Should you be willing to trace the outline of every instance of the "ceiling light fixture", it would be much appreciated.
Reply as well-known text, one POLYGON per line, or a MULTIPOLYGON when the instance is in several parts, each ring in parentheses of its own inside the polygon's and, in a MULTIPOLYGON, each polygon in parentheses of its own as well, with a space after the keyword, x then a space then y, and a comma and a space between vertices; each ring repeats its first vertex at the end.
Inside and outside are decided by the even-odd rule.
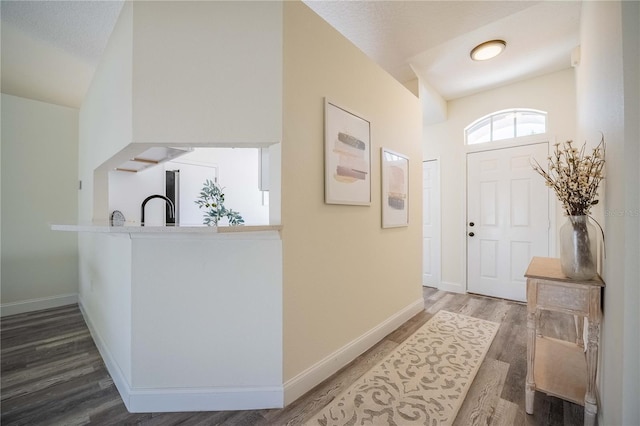
POLYGON ((504 50, 506 46, 506 42, 502 40, 492 40, 480 44, 472 49, 470 53, 471 58, 476 61, 482 61, 490 59, 495 57, 499 55, 504 50))

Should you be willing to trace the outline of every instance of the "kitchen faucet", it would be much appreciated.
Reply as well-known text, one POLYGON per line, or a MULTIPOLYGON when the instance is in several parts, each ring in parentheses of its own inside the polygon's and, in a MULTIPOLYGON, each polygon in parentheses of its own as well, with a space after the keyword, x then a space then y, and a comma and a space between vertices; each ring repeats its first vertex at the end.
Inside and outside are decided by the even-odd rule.
POLYGON ((156 198, 160 198, 164 200, 169 206, 169 217, 174 219, 175 215, 175 208, 173 202, 167 197, 159 194, 155 194, 148 197, 142 202, 141 209, 141 222, 140 226, 144 226, 145 218, 145 204, 152 199, 156 198))

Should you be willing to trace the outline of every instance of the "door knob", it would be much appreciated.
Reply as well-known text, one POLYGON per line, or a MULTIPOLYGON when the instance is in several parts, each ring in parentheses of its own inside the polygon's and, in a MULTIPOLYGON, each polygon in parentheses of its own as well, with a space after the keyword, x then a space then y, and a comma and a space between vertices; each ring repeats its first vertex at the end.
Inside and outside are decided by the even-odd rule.
POLYGON ((475 235, 474 232, 469 232, 468 236, 469 235, 471 237, 473 237, 475 235))
POLYGON ((475 225, 474 222, 470 222, 469 225, 469 226, 473 227, 475 225))

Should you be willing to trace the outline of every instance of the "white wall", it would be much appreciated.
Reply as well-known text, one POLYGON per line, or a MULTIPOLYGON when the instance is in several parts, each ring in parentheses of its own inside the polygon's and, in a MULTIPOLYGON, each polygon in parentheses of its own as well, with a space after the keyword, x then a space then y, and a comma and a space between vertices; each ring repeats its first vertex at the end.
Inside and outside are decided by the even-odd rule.
POLYGON ((210 392, 213 388, 234 388, 270 386, 282 388, 282 274, 281 242, 277 232, 261 233, 216 234, 205 236, 148 237, 140 234, 132 236, 132 253, 133 271, 131 288, 133 308, 132 362, 134 366, 131 387, 140 390, 156 388, 174 389, 187 388, 210 392))
POLYGON ((607 255, 604 261, 603 277, 605 281, 603 319, 601 343, 601 362, 599 375, 600 407, 600 424, 640 424, 640 410, 638 403, 640 380, 639 350, 640 334, 640 300, 638 286, 640 271, 638 256, 640 252, 640 176, 638 171, 640 162, 640 130, 638 126, 640 90, 638 84, 639 67, 638 63, 640 12, 637 2, 617 2, 583 2, 581 21, 581 62, 577 70, 578 133, 581 139, 598 142, 602 131, 607 142, 604 201, 607 255))
POLYGON ((81 195, 81 221, 107 219, 113 208, 109 205, 108 172, 120 163, 145 150, 149 146, 266 146, 280 142, 282 131, 282 5, 276 2, 127 2, 123 9, 81 110, 80 149, 80 176, 89 189, 81 195))
POLYGON ((132 142, 132 32, 133 18, 132 3, 126 2, 114 29, 80 110, 79 133, 79 177, 83 182, 83 188, 79 195, 79 221, 106 220, 109 214, 108 201, 108 169, 99 167, 108 159, 132 142))
POLYGON ((78 150, 78 110, 3 94, 1 101, 2 121, 2 162, 1 166, 2 182, 2 266, 1 270, 2 290, 1 295, 2 315, 6 315, 73 303, 77 300, 78 284, 78 249, 76 235, 50 231, 50 223, 72 223, 76 221, 78 184, 77 166, 78 150))
POLYGON ((83 256, 92 261, 86 271, 87 279, 80 296, 80 306, 96 343, 118 388, 122 392, 122 381, 132 383, 132 364, 131 360, 132 332, 132 244, 128 234, 112 235, 108 234, 80 233, 79 236, 87 248, 83 256))
POLYGON ((376 336, 395 320, 402 321, 422 308, 421 265, 422 239, 421 214, 422 196, 421 192, 422 160, 421 133, 421 111, 418 99, 301 2, 284 2, 284 108, 282 154, 282 226, 284 277, 284 376, 287 389, 286 399, 297 393, 288 391, 298 384, 313 385, 350 360, 350 348, 365 350, 385 334, 367 342, 366 333, 376 336), (330 205, 324 203, 324 97, 362 116, 371 122, 371 206, 330 205), (381 229, 380 147, 385 147, 409 156, 409 227, 381 229))
POLYGON ((439 159, 441 168, 442 243, 442 287, 454 291, 465 291, 466 287, 466 188, 466 148, 464 140, 464 128, 479 118, 496 111, 512 108, 532 108, 548 112, 548 134, 552 141, 563 141, 575 138, 575 85, 573 68, 561 71, 448 102, 448 116, 446 121, 436 124, 425 126, 423 136, 424 160, 439 159))
POLYGON ((282 407, 282 259, 281 242, 278 231, 256 233, 150 234, 88 234, 93 240, 94 256, 104 259, 92 272, 91 284, 81 306, 95 341, 128 409, 132 412, 184 411, 207 411, 282 407))
MULTIPOLYGON (((128 219, 139 219, 139 207, 144 195, 163 192, 163 167, 156 167, 137 176, 112 173, 113 167, 152 146, 229 146, 243 143, 247 146, 265 146, 280 141, 282 129, 282 6, 277 2, 126 2, 80 111, 79 138, 79 172, 84 184, 79 199, 79 221, 86 222, 105 220, 116 205, 109 205, 110 192, 122 191, 129 198, 139 200, 122 206, 128 219), (110 188, 109 175, 115 186, 110 188)), ((153 307, 157 280, 148 280, 159 260, 151 256, 152 266, 145 270, 135 269, 136 262, 149 253, 131 252, 131 239, 87 233, 79 235, 80 299, 93 334, 99 342, 118 387, 127 391, 135 380, 144 385, 153 381, 140 367, 152 368, 144 347, 132 341, 134 332, 140 341, 156 337, 146 328, 138 333, 132 315, 153 307), (131 293, 142 285, 148 293, 133 301, 131 293), (139 286, 131 280, 134 274, 139 286)), ((266 334, 257 323, 254 329, 272 345, 265 348, 273 355, 268 365, 254 363, 259 371, 268 371, 270 384, 276 387, 274 394, 281 400, 281 288, 276 286, 271 292, 272 298, 259 297, 271 316, 266 334)), ((251 282, 260 287, 267 278, 280 286, 282 279, 280 242, 278 238, 267 256, 256 255, 254 260, 268 262, 274 269, 250 268, 246 272, 257 274, 251 282)), ((203 281, 174 269, 181 276, 173 280, 164 297, 170 301, 185 279, 195 286, 203 281)), ((212 328, 235 339, 245 339, 245 335, 219 320, 212 328)), ((196 258, 190 252, 175 253, 168 250, 162 254, 173 256, 163 264, 172 266, 171 260, 196 258)), ((250 248, 231 252, 241 262, 250 248)), ((194 392, 185 392, 181 401, 189 404, 194 392)), ((216 295, 216 302, 227 306, 223 292, 216 295)), ((151 391, 140 398, 167 397, 151 391)), ((251 291, 248 286, 239 285, 236 290, 241 292, 251 291)), ((253 304, 244 300, 243 308, 254 309, 253 304)), ((201 342, 208 347, 217 342, 205 339, 201 342)), ((201 370, 193 366, 191 379, 201 370)), ((201 248, 196 238, 190 248, 201 248)), ((198 299, 205 308, 209 306, 206 299, 198 299)), ((216 276, 215 270, 207 269, 209 276, 216 276)), ((190 360, 184 358, 180 364, 186 366, 190 360)), ((228 254, 223 247, 218 257, 228 254)), ((217 264, 205 261, 210 269, 217 264)), ((203 270, 198 263, 192 270, 203 270)), ((199 289, 190 296, 198 298, 199 289)), ((162 316, 171 310, 160 310, 162 316)), ((217 384, 209 382, 214 391, 217 384)), ((175 345, 177 352, 184 346, 175 345)), ((145 321, 144 315, 136 320, 145 321)))
POLYGON ((278 143, 282 137, 282 3, 273 1, 210 1, 206 2, 134 2, 134 67, 133 71, 134 109, 134 141, 146 143, 179 143, 232 145, 245 144, 252 145, 278 143))
MULTIPOLYGON (((126 2, 99 65, 80 112, 79 139, 79 177, 84 183, 79 198, 79 222, 107 220, 112 210, 121 207, 129 220, 139 220, 139 206, 145 194, 162 193, 163 189, 152 175, 162 169, 147 171, 143 184, 137 187, 136 177, 110 173, 113 180, 119 182, 118 188, 109 189, 109 174, 118 161, 130 158, 152 145, 214 145, 229 146, 235 143, 257 146, 278 142, 281 136, 282 59, 281 6, 278 2, 239 3, 231 2, 126 2), (130 205, 109 205, 109 197, 119 190, 140 201, 130 205)), ((92 270, 99 260, 91 256, 92 237, 80 235, 80 281, 82 295, 88 287, 92 270)), ((150 219, 159 221, 160 204, 150 209, 150 219)))
POLYGON ((640 342, 640 288, 637 284, 640 279, 640 264, 637 260, 640 252, 640 119, 640 72, 640 2, 623 2, 622 7, 623 65, 625 96, 625 168, 627 172, 626 188, 627 206, 633 213, 627 215, 625 223, 629 237, 626 241, 625 262, 624 335, 624 360, 623 369, 626 373, 623 377, 622 390, 623 398, 622 419, 623 423, 640 423, 640 407, 636 396, 640 394, 640 342))
MULTIPOLYGON (((79 123, 79 159, 78 163, 79 177, 84 184, 78 194, 78 222, 90 223, 94 220, 106 220, 110 212, 108 202, 108 169, 100 166, 110 157, 130 144, 132 137, 132 32, 133 18, 132 3, 126 1, 80 110, 79 123)), ((131 319, 130 288, 131 272, 129 239, 95 234, 81 233, 77 235, 79 247, 79 300, 93 335, 107 343, 112 353, 104 354, 105 361, 116 363, 120 375, 113 375, 117 384, 120 376, 131 377, 130 358, 131 337, 130 328, 131 319)))

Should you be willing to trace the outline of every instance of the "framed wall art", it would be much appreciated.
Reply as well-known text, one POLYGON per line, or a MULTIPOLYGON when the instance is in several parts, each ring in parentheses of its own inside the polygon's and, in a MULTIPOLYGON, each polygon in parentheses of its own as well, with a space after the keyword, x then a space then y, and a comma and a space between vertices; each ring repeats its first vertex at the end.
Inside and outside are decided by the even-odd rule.
POLYGON ((382 202, 382 227, 386 228, 408 226, 408 213, 409 193, 408 189, 409 169, 409 160, 406 156, 385 148, 381 148, 382 202))
POLYGON ((339 204, 369 206, 371 202, 371 161, 370 122, 363 118, 325 99, 325 202, 329 204, 339 204))

